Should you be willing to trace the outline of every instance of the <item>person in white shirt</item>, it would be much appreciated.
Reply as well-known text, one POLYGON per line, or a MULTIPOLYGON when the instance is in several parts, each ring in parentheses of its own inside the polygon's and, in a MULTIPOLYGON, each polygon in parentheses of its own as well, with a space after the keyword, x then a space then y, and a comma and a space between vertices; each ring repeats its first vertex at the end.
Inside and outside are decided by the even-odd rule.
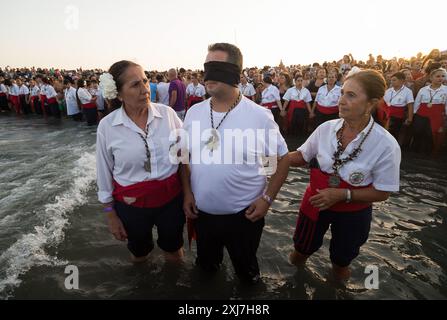
POLYGON ((45 107, 46 107, 47 114, 51 115, 57 118, 61 118, 61 114, 57 100, 57 93, 53 86, 52 85, 52 80, 49 78, 45 77, 44 76, 43 81, 45 84, 45 99, 46 103, 45 107))
POLYGON ((256 95, 256 91, 253 85, 254 84, 249 83, 247 78, 243 73, 240 78, 240 80, 239 89, 244 96, 253 101, 254 101, 255 95, 256 95))
POLYGON ((218 270, 223 258, 224 248, 228 251, 237 276, 242 281, 251 283, 259 281, 260 273, 256 255, 264 224, 264 218, 273 200, 287 176, 289 164, 287 146, 270 112, 243 96, 238 88, 242 66, 242 54, 238 48, 228 43, 218 43, 209 46, 205 64, 205 86, 211 98, 192 107, 185 116, 184 128, 189 135, 191 163, 182 165, 182 181, 184 188, 184 210, 187 217, 193 221, 197 243, 197 264, 206 271, 214 272, 218 270), (262 172, 262 162, 248 159, 253 155, 269 157, 276 166, 276 170, 267 185, 266 176, 262 172), (244 132, 259 138, 260 149, 250 143, 247 137, 247 143, 240 141, 233 144, 233 137, 243 139, 244 132), (225 136, 231 132, 230 138, 225 136))
POLYGON ((276 123, 280 124, 280 112, 282 111, 282 107, 279 89, 273 85, 273 79, 269 76, 263 77, 263 87, 261 105, 271 111, 274 117, 276 123))
POLYGON ((283 112, 287 112, 287 123, 288 133, 295 135, 298 132, 305 134, 307 131, 307 121, 308 116, 311 112, 311 107, 310 103, 312 100, 311 94, 309 90, 303 86, 303 77, 301 73, 297 73, 294 78, 295 82, 295 86, 288 89, 283 97, 284 101, 283 112))
POLYGON ((40 94, 40 89, 36 83, 36 80, 32 79, 31 81, 30 79, 30 104, 32 113, 41 114, 42 114, 42 111, 40 102, 39 98, 40 94))
POLYGON ((401 72, 397 72, 391 76, 391 87, 385 92, 384 101, 386 105, 385 112, 387 120, 385 127, 398 141, 402 125, 408 126, 412 123, 413 117, 413 106, 414 100, 412 91, 404 85, 406 78, 405 74, 401 72))
POLYGON ((445 69, 436 69, 430 72, 430 80, 431 84, 420 89, 416 97, 414 105, 414 121, 412 129, 413 133, 413 148, 418 152, 431 152, 435 155, 438 154, 443 144, 445 136, 445 125, 447 110, 447 86, 443 85, 444 75, 445 69))
POLYGON ((74 82, 72 79, 67 79, 65 80, 64 81, 64 88, 65 86, 64 94, 67 107, 67 116, 71 118, 75 121, 82 121, 82 114, 79 108, 76 95, 76 90, 73 86, 74 82))
POLYGON ((5 81, 4 77, 0 76, 0 110, 1 112, 5 112, 10 110, 8 105, 8 101, 7 97, 8 91, 7 87, 5 85, 5 81))
POLYGON ((324 236, 330 226, 331 230, 330 255, 335 279, 345 280, 350 277, 349 265, 358 255, 361 246, 367 241, 372 217, 372 203, 387 200, 391 192, 399 192, 399 181, 401 154, 399 145, 393 136, 381 126, 374 122, 371 113, 385 93, 386 85, 384 78, 379 72, 372 70, 364 70, 350 74, 345 81, 339 102, 340 118, 325 122, 317 128, 303 145, 289 155, 291 159, 291 165, 297 167, 310 166, 310 183, 303 197, 293 238, 295 250, 291 252, 289 259, 292 264, 301 265, 322 246, 324 236))
POLYGON ((8 94, 9 100, 16 113, 17 114, 21 114, 21 107, 19 99, 19 88, 16 83, 16 80, 12 79, 9 87, 9 91, 8 94))
POLYGON ((23 82, 21 79, 17 79, 17 84, 19 88, 19 100, 21 108, 21 110, 23 113, 24 114, 29 114, 31 110, 30 111, 29 100, 29 93, 30 93, 28 88, 23 82))
POLYGON ((325 121, 332 120, 338 118, 338 101, 341 95, 341 87, 336 85, 337 77, 335 73, 329 73, 327 79, 327 84, 319 88, 311 111, 310 118, 316 118, 317 126, 325 122, 325 121))
POLYGON ((92 96, 90 92, 86 89, 87 83, 84 79, 79 79, 77 82, 77 89, 76 94, 78 103, 86 119, 88 126, 92 126, 97 124, 98 119, 97 114, 96 97, 92 96))
POLYGON ((95 103, 96 103, 98 117, 98 121, 100 121, 106 114, 105 105, 105 101, 103 95, 102 89, 99 87, 98 88, 98 84, 97 80, 91 80, 90 85, 90 89, 92 93, 92 97, 96 97, 95 103))
POLYGON ((169 83, 166 82, 164 76, 160 74, 159 73, 156 77, 157 81, 157 90, 158 100, 157 102, 164 105, 169 105, 169 83))
POLYGON ((141 65, 128 61, 119 61, 112 65, 107 73, 100 77, 100 87, 103 87, 104 96, 115 110, 102 119, 98 126, 96 147, 98 196, 100 202, 104 204, 104 211, 107 212, 109 229, 117 240, 126 241, 133 262, 144 262, 154 247, 152 232, 154 224, 157 228, 158 237, 157 244, 164 252, 167 260, 180 261, 183 256, 183 230, 185 218, 182 208, 182 188, 178 174, 178 164, 171 163, 169 155, 170 151, 170 143, 169 138, 171 131, 181 128, 182 123, 172 108, 159 104, 150 102, 149 82, 141 65))
POLYGON ((206 93, 205 87, 201 84, 199 82, 197 73, 193 73, 191 76, 191 83, 187 86, 186 91, 187 109, 188 109, 195 104, 200 102, 204 100, 206 93))

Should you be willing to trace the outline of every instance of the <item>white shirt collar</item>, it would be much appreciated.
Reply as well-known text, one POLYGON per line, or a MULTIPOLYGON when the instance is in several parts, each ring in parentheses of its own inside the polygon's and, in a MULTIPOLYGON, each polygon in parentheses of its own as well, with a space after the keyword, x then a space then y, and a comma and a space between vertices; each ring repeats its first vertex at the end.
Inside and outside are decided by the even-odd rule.
MULTIPOLYGON (((112 126, 122 125, 131 123, 132 121, 128 116, 125 111, 123 107, 120 107, 120 108, 116 113, 115 117, 112 123, 112 126)), ((162 116, 158 110, 155 106, 155 105, 150 104, 150 107, 148 107, 148 117, 147 124, 151 123, 155 117, 160 118, 162 118, 162 116)))

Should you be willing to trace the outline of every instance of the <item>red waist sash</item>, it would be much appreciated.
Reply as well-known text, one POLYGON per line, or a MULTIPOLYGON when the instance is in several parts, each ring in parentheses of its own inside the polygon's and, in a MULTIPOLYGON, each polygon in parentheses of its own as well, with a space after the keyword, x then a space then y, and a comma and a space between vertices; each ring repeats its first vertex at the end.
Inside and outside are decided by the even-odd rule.
POLYGON ((431 127, 432 133, 437 133, 440 128, 443 127, 443 123, 445 114, 445 105, 443 104, 432 104, 430 108, 427 103, 422 103, 419 108, 417 112, 418 115, 421 116, 429 118, 431 127))
MULTIPOLYGON (((329 179, 330 175, 324 172, 319 169, 311 169, 310 176, 310 183, 307 188, 303 197, 299 211, 314 221, 317 221, 319 216, 319 208, 314 207, 310 202, 310 198, 318 193, 317 189, 321 190, 329 188, 329 179)), ((339 202, 332 206, 328 210, 339 212, 349 212, 358 211, 366 208, 372 205, 371 203, 355 202, 348 203, 344 202, 339 202)), ((342 179, 338 188, 345 189, 360 189, 370 187, 368 186, 356 187, 351 185, 343 180, 342 179)))
POLYGON ((82 104, 82 108, 85 109, 91 109, 96 108, 96 103, 94 102, 88 102, 90 103, 82 104))
POLYGON ((334 114, 339 112, 338 106, 326 106, 328 107, 322 106, 317 103, 317 108, 320 113, 328 115, 334 114))
POLYGON ((113 193, 112 193, 114 200, 122 202, 135 207, 144 208, 153 208, 160 207, 168 203, 180 194, 182 189, 177 172, 164 180, 154 180, 141 182, 128 186, 120 186, 115 180, 113 181, 114 189, 113 193))
POLYGON ((292 121, 294 109, 305 109, 306 107, 306 103, 302 100, 298 101, 294 100, 291 100, 288 105, 287 117, 288 125, 290 126, 292 121))
POLYGON ((57 104, 57 101, 55 97, 51 97, 53 98, 48 98, 47 100, 47 104, 57 104))
POLYGON ((405 116, 405 112, 406 108, 405 107, 393 106, 386 106, 385 109, 385 111, 387 118, 394 117, 399 119, 403 119, 405 116))
POLYGON ((189 107, 194 103, 200 102, 203 101, 203 97, 195 96, 189 96, 187 102, 187 106, 189 107))
POLYGON ((6 96, 6 93, 2 92, 0 92, 0 96, 6 96))
POLYGON ((262 103, 261 105, 269 109, 276 108, 278 107, 276 102, 270 102, 268 103, 262 103))

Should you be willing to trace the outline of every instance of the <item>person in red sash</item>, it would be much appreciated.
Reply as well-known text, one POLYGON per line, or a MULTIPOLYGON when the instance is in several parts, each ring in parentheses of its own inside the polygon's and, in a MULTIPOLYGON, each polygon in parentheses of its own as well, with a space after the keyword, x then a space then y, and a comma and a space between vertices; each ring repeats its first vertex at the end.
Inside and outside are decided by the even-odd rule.
POLYGON ((195 104, 200 102, 204 100, 206 93, 205 87, 201 84, 199 82, 197 73, 193 73, 191 76, 191 83, 187 86, 186 90, 187 108, 188 109, 195 104))
POLYGON ((384 96, 386 120, 385 128, 398 140, 402 125, 408 126, 412 123, 413 117, 413 106, 414 100, 412 92, 409 88, 404 85, 406 78, 405 74, 401 72, 397 72, 391 76, 391 87, 386 91, 384 96))
POLYGON ((433 154, 437 154, 441 150, 445 135, 445 125, 447 105, 447 86, 443 85, 445 69, 436 69, 431 71, 430 76, 431 85, 421 88, 415 100, 414 109, 413 138, 413 146, 416 151, 432 151, 433 154))
POLYGON ((302 146, 290 154, 291 166, 301 166, 310 165, 310 183, 302 199, 293 240, 295 249, 291 252, 289 259, 292 264, 303 265, 308 258, 322 246, 324 236, 330 225, 332 237, 329 250, 335 278, 339 280, 347 280, 350 275, 349 264, 358 256, 360 248, 367 240, 369 234, 373 202, 385 201, 391 193, 399 191, 399 172, 401 153, 399 145, 393 136, 382 127, 374 122, 371 112, 383 96, 386 88, 385 80, 379 72, 370 70, 352 72, 347 78, 342 90, 339 105, 340 119, 328 121, 319 126, 302 146))
POLYGON ((17 79, 17 84, 19 88, 19 100, 21 112, 24 114, 28 114, 30 113, 30 109, 28 101, 29 101, 29 90, 27 86, 23 83, 22 79, 17 79))
POLYGON ((273 85, 273 79, 269 76, 263 77, 263 87, 261 105, 270 110, 274 117, 275 121, 279 126, 280 122, 280 114, 282 107, 279 89, 273 85))
POLYGON ((31 80, 30 81, 30 102, 31 112, 33 113, 40 114, 42 113, 39 98, 40 93, 40 89, 37 85, 35 80, 33 79, 31 80))
POLYGON ((311 107, 310 103, 312 99, 310 92, 307 88, 303 87, 303 77, 301 73, 297 73, 295 76, 295 86, 287 90, 283 98, 284 100, 283 112, 287 112, 287 123, 288 133, 295 134, 299 131, 305 135, 307 126, 306 120, 311 111, 311 107))
POLYGON ((338 101, 341 94, 341 87, 336 85, 337 78, 334 73, 329 73, 327 80, 328 80, 328 83, 319 88, 311 111, 310 118, 315 118, 318 126, 326 121, 331 120, 338 118, 338 101))
POLYGON ((171 143, 169 137, 172 131, 182 127, 182 123, 173 109, 164 105, 150 102, 150 93, 149 82, 141 65, 128 61, 119 61, 111 66, 108 72, 100 76, 100 86, 104 96, 115 110, 102 119, 98 125, 96 146, 98 197, 100 202, 104 204, 104 210, 107 214, 109 229, 116 239, 122 241, 126 241, 133 262, 144 262, 154 247, 152 228, 156 225, 158 236, 157 244, 165 252, 166 260, 179 261, 183 256, 183 231, 185 216, 182 207, 183 203, 182 188, 178 174, 178 164, 174 164, 170 160, 168 147, 171 143))
POLYGON ((96 125, 98 117, 97 114, 96 97, 92 96, 86 87, 87 83, 84 79, 79 79, 77 82, 77 89, 76 94, 79 106, 82 111, 87 122, 87 125, 90 126, 96 125))
POLYGON ((11 103, 13 109, 18 115, 22 113, 21 108, 19 97, 19 88, 17 84, 16 85, 16 80, 12 79, 9 88, 9 100, 11 103))
POLYGON ((44 77, 43 80, 46 86, 45 87, 45 95, 46 107, 48 111, 47 113, 57 118, 61 118, 61 114, 57 100, 57 93, 53 86, 53 81, 49 78, 44 77))

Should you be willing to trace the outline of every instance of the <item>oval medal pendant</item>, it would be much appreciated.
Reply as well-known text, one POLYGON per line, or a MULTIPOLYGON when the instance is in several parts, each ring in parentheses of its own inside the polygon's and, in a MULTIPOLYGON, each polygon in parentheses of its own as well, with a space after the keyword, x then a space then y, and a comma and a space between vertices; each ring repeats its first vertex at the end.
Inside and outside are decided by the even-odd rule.
POLYGON ((339 187, 341 180, 339 176, 337 175, 330 175, 329 180, 329 187, 334 188, 339 187))
POLYGON ((149 159, 148 161, 146 161, 144 165, 144 169, 148 172, 151 172, 151 164, 149 159))

